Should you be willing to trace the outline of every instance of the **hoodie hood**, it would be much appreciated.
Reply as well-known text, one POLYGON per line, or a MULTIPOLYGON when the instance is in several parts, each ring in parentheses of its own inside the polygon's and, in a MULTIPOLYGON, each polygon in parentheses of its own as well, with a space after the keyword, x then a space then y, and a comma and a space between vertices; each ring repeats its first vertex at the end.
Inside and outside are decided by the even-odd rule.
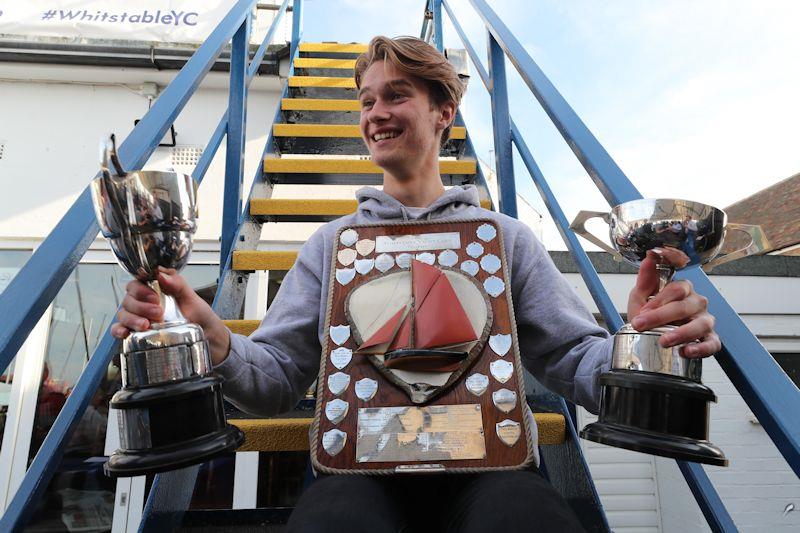
POLYGON ((421 214, 414 217, 411 216, 406 206, 392 196, 382 191, 372 187, 365 187, 355 192, 358 203, 358 215, 369 220, 379 220, 400 219, 407 221, 413 218, 424 220, 428 220, 446 217, 457 214, 461 211, 470 207, 481 207, 477 188, 473 185, 466 185, 462 186, 455 186, 447 190, 431 204, 422 210, 421 214))

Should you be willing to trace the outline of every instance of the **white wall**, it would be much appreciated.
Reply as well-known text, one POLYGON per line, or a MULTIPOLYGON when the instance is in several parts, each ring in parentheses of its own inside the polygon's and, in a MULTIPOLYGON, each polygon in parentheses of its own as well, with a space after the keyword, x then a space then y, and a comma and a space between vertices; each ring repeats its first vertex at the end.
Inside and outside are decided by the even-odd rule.
MULTIPOLYGON (((104 68, 15 64, 0 64, 0 143, 5 144, 0 166, 0 180, 4 193, 0 198, 0 237, 35 240, 45 237, 98 171, 98 144, 107 132, 115 132, 121 140, 132 130, 134 120, 142 117, 148 109, 148 100, 139 94, 142 82, 155 81, 162 90, 176 73, 142 69, 104 68)), ((208 81, 198 91, 175 122, 178 146, 205 146, 227 106, 227 73, 210 73, 208 81)), ((280 81, 277 77, 255 78, 250 90, 247 126, 248 136, 245 171, 245 195, 260 162, 260 157, 279 97, 280 81)), ((225 147, 224 140, 199 194, 200 220, 197 239, 217 239, 219 234, 225 147)), ((170 166, 170 148, 158 148, 145 168, 166 168, 170 166)))

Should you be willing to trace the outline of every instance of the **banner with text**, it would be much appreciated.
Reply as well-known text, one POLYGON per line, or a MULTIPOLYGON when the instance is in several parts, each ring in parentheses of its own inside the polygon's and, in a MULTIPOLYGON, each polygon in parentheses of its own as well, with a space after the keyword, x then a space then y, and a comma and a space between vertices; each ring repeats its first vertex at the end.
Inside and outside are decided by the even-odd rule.
POLYGON ((234 0, 139 0, 135 2, 116 0, 0 0, 0 34, 34 37, 54 37, 80 39, 104 39, 182 43, 198 43, 204 41, 236 2, 234 0))

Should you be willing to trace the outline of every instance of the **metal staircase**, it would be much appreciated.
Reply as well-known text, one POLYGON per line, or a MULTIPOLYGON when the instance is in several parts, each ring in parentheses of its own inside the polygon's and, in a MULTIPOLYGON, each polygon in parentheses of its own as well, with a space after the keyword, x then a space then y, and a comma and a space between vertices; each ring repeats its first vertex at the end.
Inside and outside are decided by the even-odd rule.
MULTIPOLYGON (((134 170, 143 166, 227 43, 232 43, 230 105, 210 139, 192 176, 200 183, 224 137, 226 141, 226 175, 219 284, 213 308, 235 333, 250 333, 259 321, 242 315, 250 274, 255 271, 286 271, 295 262, 296 252, 258 249, 264 223, 322 222, 355 211, 355 201, 320 198, 273 199, 273 192, 282 185, 324 186, 380 184, 382 171, 370 162, 357 130, 358 110, 352 75, 354 59, 364 48, 364 44, 302 43, 302 0, 294 0, 292 14, 291 67, 263 154, 263 162, 247 199, 241 198, 247 88, 282 17, 290 6, 285 0, 262 45, 252 55, 248 49, 250 18, 256 0, 239 0, 118 149, 123 166, 134 170)), ((523 138, 509 116, 505 77, 505 56, 509 59, 611 205, 641 196, 484 0, 470 0, 488 30, 489 58, 487 69, 465 35, 447 0, 430 0, 426 2, 421 36, 443 50, 442 17, 448 14, 491 97, 500 211, 516 216, 512 146, 516 146, 524 164, 541 193, 611 330, 623 323, 575 236, 523 138)), ((796 473, 800 473, 800 419, 794 415, 800 405, 800 394, 704 275, 696 269, 685 274, 709 300, 725 348, 717 359, 796 473)), ((0 297, 0 308, 10 310, 0 327, 0 367, 5 368, 98 232, 87 189, 0 297)), ((605 531, 609 529, 583 458, 567 404, 531 379, 525 386, 539 426, 542 469, 575 510, 589 531, 605 531)), ((64 443, 69 439, 117 347, 107 331, 31 466, 13 501, 0 521, 1 531, 22 531, 61 458, 64 443)), ((199 466, 156 476, 145 507, 141 531, 164 531, 197 525, 229 524, 232 516, 244 527, 279 523, 287 518, 289 509, 231 511, 201 516, 186 515, 199 466)), ((286 416, 260 420, 232 417, 248 436, 243 450, 270 452, 307 450, 310 418, 301 410, 286 416)), ((475 183, 486 207, 493 206, 466 127, 459 113, 451 140, 442 149, 440 166, 445 185, 475 183)), ((713 531, 736 531, 735 526, 700 465, 678 463, 713 531)))

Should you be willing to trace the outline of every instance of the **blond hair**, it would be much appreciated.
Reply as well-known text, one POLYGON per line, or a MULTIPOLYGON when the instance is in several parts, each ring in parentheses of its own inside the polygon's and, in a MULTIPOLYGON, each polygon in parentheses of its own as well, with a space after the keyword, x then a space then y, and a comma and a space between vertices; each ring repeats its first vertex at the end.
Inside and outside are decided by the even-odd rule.
MULTIPOLYGON (((451 101, 458 107, 464 92, 464 86, 455 69, 437 49, 421 39, 405 36, 393 38, 378 35, 370 41, 368 49, 357 58, 354 71, 355 84, 360 90, 362 78, 367 69, 376 61, 384 61, 394 66, 398 71, 421 80, 427 87, 432 106, 440 107, 451 101)), ((448 140, 452 126, 452 122, 442 131, 441 146, 448 140)))

